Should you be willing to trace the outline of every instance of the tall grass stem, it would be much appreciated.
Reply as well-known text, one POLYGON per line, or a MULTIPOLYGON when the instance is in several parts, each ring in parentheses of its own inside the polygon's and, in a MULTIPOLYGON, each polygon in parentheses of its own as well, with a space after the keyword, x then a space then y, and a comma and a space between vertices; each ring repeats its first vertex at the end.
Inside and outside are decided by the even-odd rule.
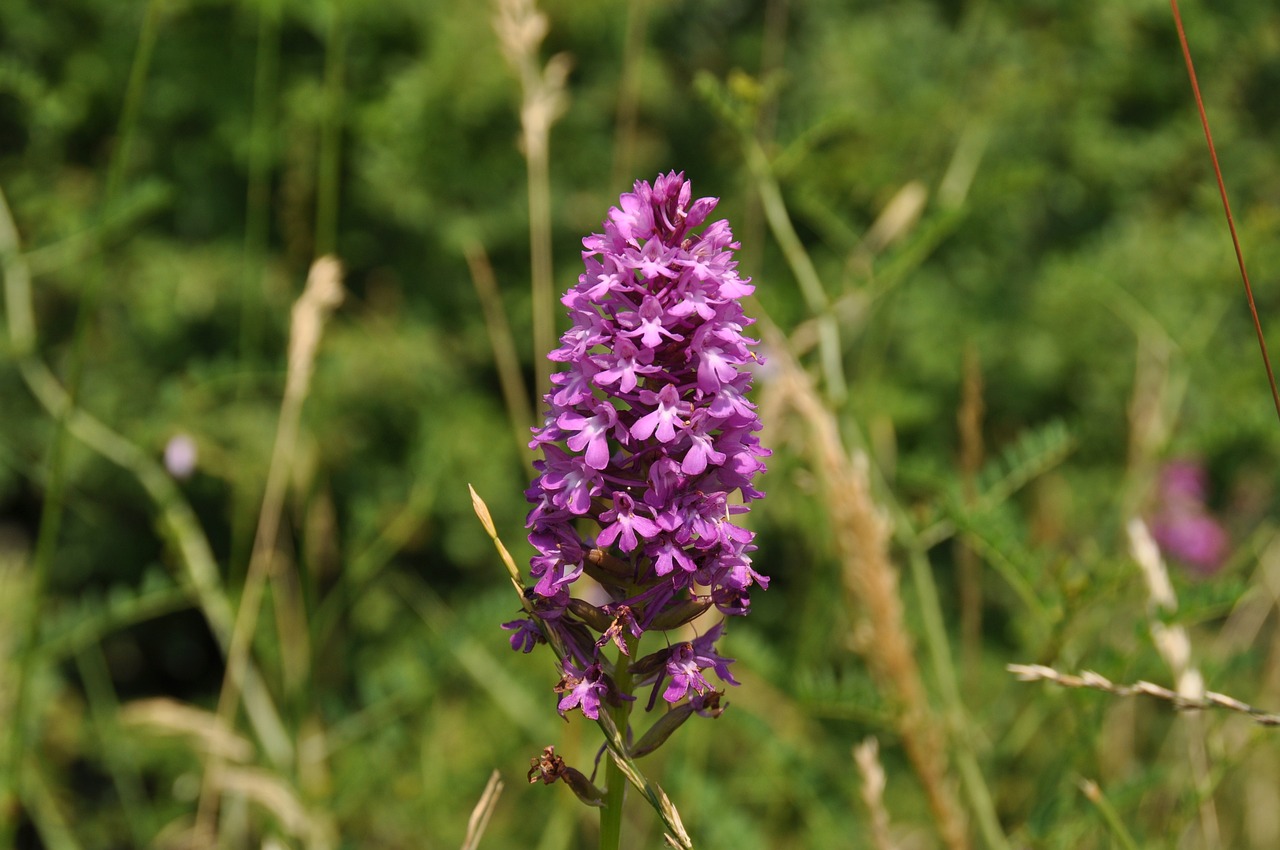
MULTIPOLYGON (((822 482, 824 499, 836 534, 836 546, 843 563, 845 584, 852 605, 867 617, 868 637, 861 652, 883 690, 899 706, 895 723, 912 766, 923 787, 940 837, 949 850, 965 850, 970 846, 965 821, 947 776, 946 738, 930 707, 905 621, 896 572, 887 558, 891 532, 889 517, 872 502, 865 454, 851 456, 844 447, 836 419, 819 398, 806 375, 792 359, 775 329, 764 328, 775 368, 782 372, 778 383, 787 403, 812 430, 812 467, 822 482)), ((937 599, 923 599, 928 631, 930 607, 937 599)), ((913 577, 919 569, 921 558, 912 558, 913 577)))
POLYGON ((252 363, 258 353, 262 330, 262 314, 260 303, 270 222, 272 146, 280 47, 280 7, 274 0, 267 0, 258 5, 258 32, 248 158, 248 182, 245 201, 244 270, 241 291, 239 351, 243 381, 238 389, 241 397, 247 392, 252 363))
POLYGON ((494 770, 491 774, 484 790, 472 813, 468 823, 467 833, 461 850, 478 850, 481 839, 488 825, 504 786, 498 771, 494 770))
POLYGON ((531 289, 536 387, 549 387, 552 364, 545 356, 554 346, 554 299, 551 221, 551 197, 547 138, 532 138, 537 128, 526 128, 527 165, 530 229, 531 271, 531 289))
POLYGON ((347 41, 343 15, 343 0, 330 0, 328 26, 325 36, 324 98, 325 107, 319 143, 319 153, 314 256, 319 257, 336 254, 341 183, 341 152, 344 100, 344 85, 347 41))
MULTIPOLYGON (((286 492, 297 446, 302 407, 308 393, 316 354, 326 320, 343 298, 340 264, 334 257, 322 257, 313 264, 305 290, 293 307, 286 383, 253 550, 233 628, 217 713, 220 720, 230 726, 244 688, 259 611, 266 583, 276 569, 276 548, 286 492)), ((217 777, 221 769, 220 759, 214 754, 206 763, 197 814, 196 835, 208 838, 214 834, 213 819, 216 811, 217 777)))
POLYGON ((545 358, 555 342, 551 198, 549 152, 551 127, 566 108, 565 86, 571 62, 566 54, 555 54, 544 66, 540 65, 538 50, 548 28, 547 18, 537 9, 534 0, 497 0, 493 24, 506 60, 517 75, 522 94, 520 113, 522 151, 526 160, 531 269, 532 323, 536 387, 549 387, 552 364, 545 358))
MULTIPOLYGON (((0 259, 4 264, 5 279, 4 298, 10 339, 26 341, 17 362, 23 379, 34 397, 52 419, 65 418, 67 433, 104 458, 129 472, 151 499, 159 515, 159 528, 169 544, 175 548, 190 586, 213 633, 224 653, 229 652, 235 614, 224 590, 211 547, 193 511, 172 478, 155 458, 96 418, 72 405, 70 396, 36 354, 30 275, 20 250, 16 226, 4 195, 0 190, 0 259)), ((290 760, 293 752, 279 715, 255 667, 250 666, 245 670, 244 699, 247 715, 269 758, 278 765, 290 760)))
MULTIPOLYGON (((21 796, 22 763, 27 734, 27 707, 30 681, 35 669, 41 619, 39 614, 65 507, 66 455, 70 440, 68 419, 78 400, 85 367, 89 327, 96 312, 104 274, 100 252, 94 252, 95 259, 86 274, 74 324, 66 390, 68 402, 55 417, 55 427, 46 463, 45 488, 32 563, 32 574, 25 620, 18 630, 20 641, 12 718, 5 751, 0 757, 0 847, 13 844, 15 824, 9 814, 18 810, 12 801, 21 796)), ((105 220, 123 185, 159 26, 162 0, 150 0, 145 10, 138 41, 135 48, 117 130, 117 137, 108 164, 105 185, 99 208, 99 224, 105 220)), ((10 294, 10 275, 15 273, 15 264, 20 264, 17 227, 4 201, 5 245, 0 245, 0 255, 5 258, 6 295, 10 294)), ((24 363, 35 356, 34 312, 27 297, 19 309, 23 311, 17 320, 29 322, 24 334, 13 338, 24 363)), ((24 266, 16 271, 30 291, 29 274, 24 266)))
POLYGON ((753 137, 743 137, 747 163, 754 180, 767 222, 791 269, 810 312, 818 323, 819 353, 827 395, 837 407, 846 399, 847 391, 838 324, 819 276, 792 223, 779 187, 773 176, 765 153, 753 137))
MULTIPOLYGON (((493 351, 501 389, 514 437, 517 454, 526 468, 532 471, 533 452, 528 447, 530 429, 535 425, 533 410, 530 404, 530 395, 521 371, 513 335, 491 265, 483 246, 478 242, 470 242, 463 248, 493 351)), ((545 350, 539 360, 545 360, 545 350)))
POLYGON ((627 9, 622 56, 622 67, 616 115, 610 187, 625 185, 633 170, 636 152, 639 106, 642 78, 642 68, 650 4, 650 0, 632 0, 627 5, 627 9))

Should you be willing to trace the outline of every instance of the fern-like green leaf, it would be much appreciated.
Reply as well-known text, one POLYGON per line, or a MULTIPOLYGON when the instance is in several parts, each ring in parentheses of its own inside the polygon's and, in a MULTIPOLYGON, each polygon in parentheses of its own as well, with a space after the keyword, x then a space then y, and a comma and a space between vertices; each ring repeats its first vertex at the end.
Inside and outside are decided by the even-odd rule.
POLYGON ((1061 420, 1053 420, 1038 428, 1022 432, 1016 441, 985 466, 978 476, 979 496, 974 508, 978 512, 986 511, 1002 503, 1028 483, 1063 462, 1074 447, 1074 440, 1067 427, 1061 420))

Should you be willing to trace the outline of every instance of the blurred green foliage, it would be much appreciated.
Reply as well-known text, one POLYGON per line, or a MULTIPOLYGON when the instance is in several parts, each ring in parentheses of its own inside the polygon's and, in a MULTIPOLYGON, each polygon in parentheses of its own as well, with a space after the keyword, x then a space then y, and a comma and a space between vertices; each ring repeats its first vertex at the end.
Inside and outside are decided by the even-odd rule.
MULTIPOLYGON (((1211 688, 1279 706, 1273 604, 1276 425, 1167 5, 1156 0, 910 0, 862 2, 547 0, 547 55, 571 55, 567 111, 552 130, 553 237, 557 288, 576 280, 580 243, 633 180, 682 169, 734 224, 762 312, 799 338, 811 314, 764 219, 745 150, 758 141, 840 321, 849 397, 837 410, 850 441, 871 451, 884 500, 919 531, 942 530, 930 554, 962 679, 969 731, 1013 847, 1108 847, 1115 837, 1076 783, 1095 778, 1141 846, 1199 846, 1201 807, 1186 762, 1186 730, 1167 706, 1013 682, 1006 662, 1098 669, 1117 681, 1171 680, 1148 636, 1145 589, 1126 549, 1124 521, 1146 509, 1162 461, 1196 457, 1210 471, 1210 504, 1234 540, 1228 564, 1209 578, 1175 572, 1182 613, 1211 688), (965 501, 957 426, 967 356, 980 368, 989 485, 1013 475, 1018 485, 980 509, 965 501), (956 530, 983 562, 981 640, 963 653, 956 530), (867 236, 888 203, 915 182, 929 201, 883 245, 867 236), (634 80, 634 130, 618 131, 628 80, 634 80), (1156 433, 1134 431, 1139 411, 1155 411, 1156 433), (624 47, 631 15, 644 35, 636 51, 624 47)), ((549 743, 585 770, 595 755, 595 728, 555 718, 550 657, 513 655, 497 625, 519 609, 466 494, 475 485, 520 561, 527 460, 516 444, 466 252, 480 245, 491 259, 524 374, 533 374, 525 165, 518 146, 520 90, 500 51, 485 3, 323 0, 9 0, 0 6, 0 179, 32 274, 39 357, 65 382, 74 370, 78 308, 89 304, 79 405, 157 460, 175 434, 195 438, 198 471, 182 482, 233 601, 244 579, 283 391, 290 308, 328 226, 347 270, 348 300, 329 325, 320 350, 284 519, 285 560, 297 567, 303 624, 277 621, 268 600, 254 651, 301 756, 275 771, 307 812, 302 831, 254 804, 222 813, 228 835, 277 838, 289 846, 458 847, 491 770, 508 782, 482 846, 590 847, 594 817, 558 788, 523 787, 525 763, 549 743), (125 99, 150 14, 156 37, 131 116, 125 99), (303 679, 283 677, 287 652, 303 652, 303 679)), ((73 441, 65 470, 65 519, 45 577, 32 566, 57 424, 24 384, 8 314, 0 370, 0 682, 26 676, 22 793, 1 812, 21 847, 167 846, 193 817, 202 768, 197 746, 127 719, 131 700, 162 696, 213 709, 223 657, 154 503, 130 472, 73 441), (34 662, 19 666, 26 615, 39 618, 34 662)), ((928 810, 896 739, 889 705, 850 647, 860 614, 846 606, 828 518, 806 465, 802 422, 766 423, 775 454, 753 522, 760 535, 759 567, 775 581, 727 641, 743 682, 724 718, 692 726, 650 759, 700 848, 862 846, 869 829, 849 748, 868 734, 881 738, 895 835, 904 847, 933 846, 928 810)), ((1278 314, 1280 163, 1275 156, 1280 12, 1264 3, 1230 0, 1184 10, 1264 320, 1278 314)), ((1280 770, 1272 737, 1238 718, 1206 717, 1221 846, 1273 847, 1280 835, 1250 808, 1280 770)), ((648 814, 636 806, 630 847, 659 845, 648 814)), ((13 687, 0 683, 0 729, 12 728, 13 687)), ((920 598, 904 573, 907 616, 918 627, 920 598)))

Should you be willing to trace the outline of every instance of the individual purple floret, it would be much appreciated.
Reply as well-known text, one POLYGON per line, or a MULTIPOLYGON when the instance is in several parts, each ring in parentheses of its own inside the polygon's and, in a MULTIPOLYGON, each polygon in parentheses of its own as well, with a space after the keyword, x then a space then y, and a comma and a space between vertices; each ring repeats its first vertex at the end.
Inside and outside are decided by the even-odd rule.
MULTIPOLYGON (((739 300, 754 289, 737 275, 732 232, 723 219, 701 227, 718 202, 715 198, 692 199, 690 183, 674 171, 621 196, 599 233, 583 239, 585 272, 562 298, 573 324, 549 359, 564 365, 544 399, 548 411, 529 446, 543 451, 535 466, 539 474, 526 494, 533 507, 528 517, 529 539, 538 553, 530 562, 535 584, 527 596, 536 619, 506 624, 513 648, 528 651, 542 634, 563 653, 560 712, 576 707, 595 718, 601 702, 628 697, 611 687, 616 647, 629 655, 645 632, 680 628, 714 605, 725 615, 747 614, 751 589, 769 582, 750 565, 754 534, 734 522, 761 493, 751 485, 768 455, 756 436, 761 424, 747 395, 752 379, 747 367, 760 362, 743 330, 754 321, 745 316, 739 300), (600 584, 610 599, 599 607, 572 597, 569 590, 584 573, 600 584)), ((718 623, 690 642, 670 637, 659 651, 633 661, 628 669, 672 704, 693 698, 701 711, 715 693, 705 673, 735 685, 726 660, 714 650, 724 624, 718 623)))

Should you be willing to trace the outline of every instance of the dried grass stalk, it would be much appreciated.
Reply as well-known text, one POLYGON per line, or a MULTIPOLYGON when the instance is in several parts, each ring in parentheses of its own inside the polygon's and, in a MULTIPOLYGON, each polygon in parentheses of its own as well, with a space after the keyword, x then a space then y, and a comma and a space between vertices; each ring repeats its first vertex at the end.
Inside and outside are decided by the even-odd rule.
POLYGON ((550 130, 555 121, 565 112, 568 102, 566 86, 572 63, 567 53, 555 54, 543 66, 539 57, 539 48, 548 30, 548 21, 532 0, 496 0, 493 25, 505 59, 519 78, 522 95, 520 115, 522 128, 521 147, 526 158, 530 225, 532 317, 535 368, 538 388, 549 386, 552 363, 544 357, 555 345, 551 209, 549 162, 550 130))
POLYGON ((494 770, 491 774, 486 786, 469 819, 467 831, 462 850, 476 850, 488 824, 504 786, 498 771, 494 770))
MULTIPOLYGON (((314 363, 325 324, 343 299, 342 267, 335 257, 321 257, 312 264, 304 291, 292 308, 287 377, 258 526, 228 652, 227 665, 216 714, 230 726, 242 693, 266 583, 269 579, 282 580, 276 551, 278 535, 289 478, 296 452, 303 404, 309 392, 314 363)), ((221 760, 213 754, 206 763, 196 822, 197 841, 211 838, 219 786, 214 780, 221 771, 221 760)), ((306 621, 300 612, 280 611, 277 597, 277 622, 300 624, 306 621)), ((300 672, 285 670, 286 685, 299 680, 300 672)), ((306 640, 305 630, 299 627, 289 639, 306 640)), ((306 657, 294 655, 294 664, 302 664, 306 657)))
MULTIPOLYGON (((1166 625, 1160 616, 1176 613, 1177 600, 1167 569, 1156 543, 1144 522, 1136 517, 1128 521, 1127 528, 1132 554, 1140 567, 1147 582, 1150 599, 1148 606, 1149 628, 1157 649, 1173 674, 1179 697, 1189 701, 1204 701, 1205 685, 1202 673, 1191 661, 1191 640, 1186 628, 1178 624, 1166 625)), ((1221 832, 1213 796, 1213 783, 1204 725, 1200 716, 1189 716, 1184 723, 1187 739, 1188 756, 1195 788, 1200 799, 1199 813, 1205 848, 1221 847, 1221 832)))
POLYGON ((812 465, 819 476, 844 568, 844 579, 852 610, 863 612, 868 640, 860 642, 862 654, 883 689, 899 707, 894 720, 913 768, 923 786, 940 835, 949 850, 962 850, 969 846, 965 819, 947 775, 946 744, 939 719, 931 711, 905 622, 896 572, 889 559, 890 522, 871 497, 866 457, 861 452, 851 458, 844 448, 835 417, 816 394, 809 379, 779 343, 770 348, 773 366, 779 370, 775 389, 810 428, 812 465))
POLYGON ((1270 712, 1221 693, 1206 690, 1200 699, 1191 699, 1174 690, 1146 681, 1140 681, 1127 685, 1114 683, 1106 677, 1093 671, 1086 670, 1078 675, 1063 673, 1045 665, 1035 664, 1009 664, 1005 668, 1023 682, 1047 681, 1063 687, 1078 689, 1091 689, 1123 697, 1143 695, 1170 703, 1175 709, 1183 711, 1196 711, 1216 708, 1247 715, 1260 725, 1271 727, 1280 726, 1280 713, 1270 712))
POLYGON ((894 850, 894 845, 890 835, 890 823, 888 813, 883 801, 883 793, 887 783, 885 772, 879 758, 879 747, 876 737, 869 737, 853 748, 853 756, 862 780, 861 795, 871 817, 872 842, 877 850, 894 850))
POLYGON ((253 745, 211 712, 167 698, 153 698, 133 701, 120 709, 119 720, 122 725, 145 728, 160 734, 189 738, 200 752, 231 762, 248 762, 254 754, 253 745))

